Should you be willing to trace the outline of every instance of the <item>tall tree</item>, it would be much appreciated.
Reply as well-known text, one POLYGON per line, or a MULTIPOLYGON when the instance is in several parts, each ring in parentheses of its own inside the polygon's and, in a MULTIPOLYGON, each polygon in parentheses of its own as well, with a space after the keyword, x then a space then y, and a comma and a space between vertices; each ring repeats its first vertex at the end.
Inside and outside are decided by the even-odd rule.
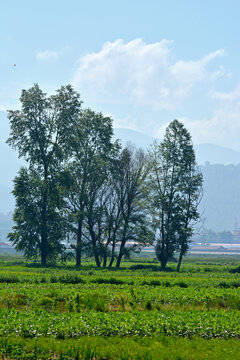
POLYGON ((122 151, 119 163, 119 167, 114 177, 115 188, 117 193, 122 221, 121 222, 121 226, 118 232, 119 252, 117 258, 116 267, 120 267, 121 261, 123 257, 129 250, 126 246, 129 241, 133 243, 132 250, 134 250, 148 244, 151 244, 153 239, 153 234, 150 224, 146 202, 147 193, 146 195, 145 181, 148 173, 148 168, 145 153, 141 150, 135 150, 130 148, 126 148, 122 151))
MULTIPOLYGON (((84 211, 82 219, 82 230, 81 247, 86 241, 95 259, 97 267, 101 266, 106 267, 108 258, 110 258, 109 267, 111 267, 117 256, 116 266, 119 267, 123 256, 152 242, 153 234, 149 226, 149 217, 147 212, 144 194, 144 182, 147 172, 145 157, 142 151, 136 151, 127 148, 118 154, 118 144, 116 143, 104 150, 88 157, 85 169, 86 173, 86 181, 83 188, 84 200, 83 205, 84 211)), ((79 201, 79 193, 73 187, 70 191, 69 203, 73 204, 73 198, 75 209, 79 201)), ((87 153, 92 152, 92 141, 88 137, 87 143, 88 149, 87 153)), ((74 179, 83 179, 83 176, 79 176, 74 172, 74 179)), ((78 160, 78 165, 82 168, 81 162, 83 157, 78 160)), ((97 139, 97 134, 93 132, 94 139, 97 139)), ((77 180, 72 180, 75 184, 77 180)), ((74 166, 75 170, 79 167, 74 166)), ((98 146, 99 151, 102 148, 98 146)))
POLYGON ((202 180, 202 175, 197 171, 194 151, 190 134, 181 122, 175 120, 166 128, 166 133, 162 142, 154 144, 150 156, 151 174, 149 178, 150 185, 152 190, 151 203, 153 221, 156 231, 157 240, 156 247, 156 254, 164 270, 168 261, 173 255, 176 250, 180 250, 179 264, 178 268, 180 268, 182 257, 187 251, 190 238, 193 232, 193 222, 198 220, 199 216, 197 209, 201 192, 202 180))
POLYGON ((27 246, 31 246, 40 252, 41 262, 44 266, 50 258, 57 254, 57 249, 61 250, 61 240, 55 231, 51 231, 53 225, 59 217, 59 199, 58 176, 62 165, 69 153, 69 145, 77 123, 81 106, 81 102, 79 98, 79 94, 74 91, 70 85, 60 88, 55 95, 48 97, 37 84, 28 90, 23 90, 20 100, 22 105, 21 110, 13 111, 9 111, 9 115, 11 130, 10 136, 7 141, 9 145, 18 150, 20 157, 26 160, 27 164, 26 170, 21 170, 15 181, 15 185, 14 194, 16 198, 16 208, 14 218, 15 223, 14 232, 10 235, 10 239, 20 248, 21 247, 27 257, 31 255, 27 246), (22 191, 20 184, 24 187, 25 195, 28 191, 26 186, 29 186, 29 192, 32 191, 32 197, 28 197, 30 203, 21 201, 22 191), (31 205, 37 210, 31 214, 27 209, 31 205), (30 221, 28 216, 33 216, 35 213, 35 218, 30 221), (21 216, 17 215, 21 212, 21 216))
POLYGON ((194 150, 192 149, 187 152, 185 160, 186 160, 186 167, 185 172, 183 176, 182 186, 180 186, 180 192, 181 190, 179 201, 181 212, 179 215, 179 223, 178 246, 179 256, 178 260, 177 271, 179 271, 181 266, 183 256, 186 254, 189 249, 190 240, 194 233, 194 228, 199 220, 200 216, 198 210, 198 206, 202 198, 202 185, 203 179, 202 175, 197 168, 196 165, 194 150))
POLYGON ((31 168, 22 167, 14 180, 14 188, 13 192, 16 201, 16 205, 13 217, 14 222, 13 231, 8 234, 8 237, 15 246, 17 251, 21 251, 28 258, 36 258, 39 256, 43 257, 43 250, 47 255, 47 261, 54 261, 57 257, 65 249, 61 241, 64 237, 66 232, 66 224, 62 212, 56 209, 61 208, 62 199, 58 192, 55 181, 51 185, 52 189, 47 198, 46 211, 46 220, 47 234, 48 236, 46 244, 42 242, 42 226, 41 221, 43 202, 44 183, 40 177, 37 171, 31 168))
POLYGON ((72 231, 75 236, 76 266, 80 266, 83 245, 85 240, 90 246, 94 256, 97 266, 100 266, 99 251, 98 243, 101 236, 101 232, 97 223, 99 223, 100 199, 103 187, 109 175, 110 163, 118 151, 118 143, 113 143, 112 140, 113 131, 111 118, 105 117, 100 113, 96 113, 89 109, 83 111, 76 128, 71 145, 71 150, 72 158, 68 168, 69 180, 69 185, 66 201, 67 207, 70 211, 72 222, 72 231))

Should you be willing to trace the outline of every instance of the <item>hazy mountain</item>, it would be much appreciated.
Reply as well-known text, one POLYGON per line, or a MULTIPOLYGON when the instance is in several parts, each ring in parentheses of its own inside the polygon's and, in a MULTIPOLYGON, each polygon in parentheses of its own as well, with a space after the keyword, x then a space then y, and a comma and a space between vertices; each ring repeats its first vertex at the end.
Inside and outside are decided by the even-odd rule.
POLYGON ((225 164, 223 165, 233 164, 235 165, 240 164, 240 152, 234 150, 229 148, 227 148, 212 144, 206 144, 199 144, 195 146, 196 152, 196 156, 198 164, 203 164, 207 161, 212 164, 225 164))
POLYGON ((144 148, 145 149, 151 145, 154 139, 151 136, 145 135, 137 131, 125 128, 115 128, 114 131, 114 137, 120 139, 122 143, 123 147, 124 146, 129 143, 131 143, 138 147, 144 148))
POLYGON ((204 224, 205 228, 210 228, 216 231, 233 230, 237 221, 239 227, 240 225, 240 165, 227 165, 217 164, 213 165, 207 164, 200 167, 203 174, 204 183, 203 184, 203 197, 200 205, 200 209, 202 214, 202 218, 205 219, 204 224))
MULTIPOLYGON (((240 163, 240 152, 236 151, 232 149, 223 147, 213 144, 198 144, 200 145, 195 145, 196 157, 198 165, 208 162, 212 164, 223 164, 225 165, 232 164, 236 165, 240 163)), ((153 142, 154 138, 143 134, 137 131, 124 128, 114 128, 115 138, 121 139, 123 146, 130 142, 136 145, 137 147, 141 147, 145 149, 153 142)))

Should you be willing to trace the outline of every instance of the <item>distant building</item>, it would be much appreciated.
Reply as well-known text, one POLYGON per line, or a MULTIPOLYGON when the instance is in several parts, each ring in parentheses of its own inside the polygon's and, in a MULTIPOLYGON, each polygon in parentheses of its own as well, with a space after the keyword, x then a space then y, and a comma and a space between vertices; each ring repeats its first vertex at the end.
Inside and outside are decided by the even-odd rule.
POLYGON ((196 245, 197 246, 192 246, 191 248, 191 252, 197 251, 200 252, 208 251, 206 252, 220 252, 228 250, 225 247, 217 245, 216 246, 214 245, 207 245, 203 246, 205 245, 200 246, 196 245))
POLYGON ((235 243, 239 243, 240 241, 240 229, 236 229, 238 230, 234 230, 232 234, 233 236, 233 242, 235 243))
POLYGON ((235 225, 235 229, 232 233, 233 239, 233 243, 239 243, 240 241, 240 229, 236 220, 235 225))

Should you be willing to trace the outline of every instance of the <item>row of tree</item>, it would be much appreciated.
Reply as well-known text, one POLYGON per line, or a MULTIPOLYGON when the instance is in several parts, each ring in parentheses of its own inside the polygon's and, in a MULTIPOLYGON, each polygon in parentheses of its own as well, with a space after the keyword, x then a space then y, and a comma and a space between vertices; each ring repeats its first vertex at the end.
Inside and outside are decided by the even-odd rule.
POLYGON ((77 266, 81 265, 82 254, 93 256, 97 266, 120 266, 122 258, 131 252, 151 244, 155 244, 156 254, 164 269, 175 251, 179 251, 179 270, 183 256, 187 251, 194 227, 194 223, 200 218, 197 208, 201 196, 202 176, 197 169, 191 136, 181 123, 175 120, 168 126, 163 142, 154 143, 148 154, 130 147, 122 149, 119 142, 112 139, 113 135, 112 120, 89 109, 83 109, 79 94, 75 92, 71 86, 62 87, 53 95, 49 97, 35 84, 31 89, 22 91, 21 100, 21 110, 9 111, 11 131, 8 144, 18 151, 20 157, 26 160, 26 166, 21 168, 14 180, 14 193, 16 201, 13 230, 9 235, 10 241, 28 258, 40 257, 43 265, 56 260, 59 256, 66 257, 74 254, 77 266))
POLYGON ((195 234, 191 240, 197 243, 209 244, 210 243, 232 243, 235 241, 233 233, 230 231, 226 231, 216 232, 211 229, 203 229, 203 231, 199 234, 195 234))

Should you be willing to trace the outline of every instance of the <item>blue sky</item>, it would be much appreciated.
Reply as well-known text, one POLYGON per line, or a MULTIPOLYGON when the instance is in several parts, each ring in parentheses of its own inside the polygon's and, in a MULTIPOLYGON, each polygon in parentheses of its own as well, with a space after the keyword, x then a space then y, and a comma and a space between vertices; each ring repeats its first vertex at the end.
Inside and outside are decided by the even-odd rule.
POLYGON ((161 137, 168 123, 175 118, 183 121, 191 133, 196 144, 209 142, 240 150, 240 24, 239 20, 240 8, 240 0, 197 0, 193 1, 129 0, 47 1, 10 1, 2 0, 0 7, 0 110, 19 108, 19 97, 23 88, 27 89, 37 82, 44 91, 51 93, 60 86, 71 82, 80 93, 85 105, 112 117, 116 127, 128 127, 152 136, 161 137))

